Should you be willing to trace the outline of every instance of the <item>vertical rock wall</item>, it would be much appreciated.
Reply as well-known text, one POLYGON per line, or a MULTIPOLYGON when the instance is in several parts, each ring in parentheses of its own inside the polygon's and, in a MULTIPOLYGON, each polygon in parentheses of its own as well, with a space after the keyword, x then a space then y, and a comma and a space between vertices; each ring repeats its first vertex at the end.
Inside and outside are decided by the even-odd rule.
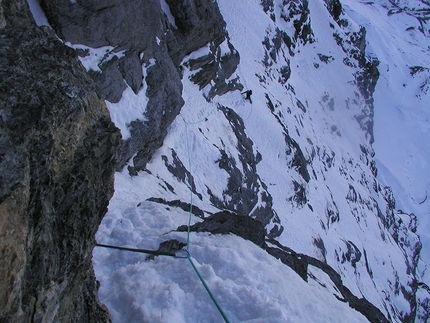
POLYGON ((110 320, 107 310, 97 300, 97 287, 91 261, 95 233, 101 220, 107 209, 108 202, 113 193, 114 156, 120 144, 119 131, 110 120, 109 113, 104 103, 73 50, 66 47, 58 40, 51 30, 35 27, 26 2, 17 0, 0 2, 0 243, 0 283, 0 322, 105 322, 110 320))

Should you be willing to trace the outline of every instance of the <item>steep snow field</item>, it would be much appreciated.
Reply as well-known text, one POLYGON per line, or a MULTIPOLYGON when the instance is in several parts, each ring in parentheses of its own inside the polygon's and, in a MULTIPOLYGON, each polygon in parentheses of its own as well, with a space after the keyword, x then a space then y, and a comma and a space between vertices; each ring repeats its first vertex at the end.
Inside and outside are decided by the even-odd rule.
MULTIPOLYGON (((399 281, 409 293, 411 277, 406 268, 404 253, 381 225, 375 204, 384 205, 384 196, 373 191, 372 174, 359 147, 368 147, 369 135, 356 120, 365 102, 358 92, 354 76, 357 66, 345 65, 346 55, 333 36, 334 30, 345 37, 347 32, 336 26, 322 1, 309 1, 314 42, 298 44, 291 57, 284 45, 269 66, 263 64, 266 52, 262 42, 274 36, 278 27, 290 35, 294 34, 294 24, 278 19, 276 26, 257 0, 218 1, 232 43, 241 55, 241 62, 235 74, 246 88, 254 91, 251 104, 237 91, 206 101, 198 87, 189 80, 190 71, 185 70, 183 80, 184 108, 171 126, 163 145, 152 158, 145 171, 132 178, 125 169, 116 174, 114 196, 97 235, 98 243, 156 250, 161 242, 172 239, 186 243, 188 233, 175 231, 180 225, 202 221, 181 209, 146 201, 153 196, 190 203, 209 214, 219 211, 212 204, 208 188, 213 195, 229 200, 225 192, 230 176, 217 165, 221 147, 239 166, 241 158, 232 124, 218 108, 218 104, 229 108, 243 119, 246 136, 254 142, 250 153, 262 155, 257 167, 260 182, 266 184, 284 232, 276 239, 283 245, 327 263, 340 273, 344 283, 354 295, 366 298, 394 321, 410 307, 399 290, 399 281), (289 169, 285 143, 286 131, 297 142, 309 164, 310 181, 305 181, 295 169, 289 169), (191 185, 174 177, 165 166, 173 161, 172 148, 193 178, 197 194, 190 194, 191 185), (286 85, 280 82, 280 70, 289 63, 292 73, 286 85), (292 180, 306 189, 306 202, 297 200, 297 189, 292 180), (268 98, 274 105, 274 112, 268 108, 268 98)), ((409 24, 402 15, 388 16, 382 7, 358 1, 344 1, 346 16, 350 18, 349 32, 358 32, 362 24, 368 29, 368 53, 379 58, 381 75, 375 94, 375 145, 380 181, 393 187, 398 209, 420 215, 421 234, 425 237, 426 198, 428 186, 428 111, 426 104, 427 93, 416 92, 421 79, 413 78, 406 66, 417 65, 430 66, 426 52, 413 47, 429 38, 415 39, 403 30, 409 24), (405 94, 412 102, 402 100, 405 94), (412 133, 414 142, 407 141, 412 133), (411 80, 403 87, 404 80, 411 80)), ((305 282, 297 273, 251 242, 234 235, 218 235, 191 232, 189 250, 192 258, 231 322, 365 322, 365 317, 337 299, 340 293, 326 274, 315 267, 309 266, 309 281, 305 282)), ((145 255, 95 248, 94 267, 101 284, 99 299, 109 307, 114 322, 218 322, 222 319, 187 259, 160 257, 150 260, 145 255)), ((128 137, 127 124, 136 115, 135 105, 144 110, 144 103, 129 90, 119 104, 109 106, 114 120, 124 135, 128 137)), ((267 231, 280 224, 273 220, 266 227, 267 231)), ((198 57, 208 49, 202 48, 190 57, 198 57)), ((278 18, 282 13, 276 5, 273 14, 278 18)), ((260 195, 259 203, 249 213, 264 204, 260 195)))
MULTIPOLYGON (((191 235, 190 251, 198 269, 231 322, 346 322, 363 322, 363 316, 332 296, 339 293, 324 273, 316 268, 311 271, 319 281, 305 282, 293 271, 250 242, 233 235, 216 236, 202 233, 191 235)), ((187 260, 160 256, 153 261, 145 261, 146 256, 102 249, 96 249, 94 256, 96 261, 104 264, 96 267, 97 276, 101 283, 100 298, 109 308, 114 322, 221 322, 222 318, 187 260)), ((116 244, 156 249, 161 239, 155 232, 160 232, 160 227, 164 230, 174 230, 177 226, 186 222, 188 217, 187 212, 176 212, 174 217, 161 206, 158 207, 149 202, 144 202, 137 208, 131 207, 121 214, 112 215, 98 235, 116 244)), ((168 233, 162 238, 175 238, 181 241, 186 239, 185 234, 168 233)), ((122 204, 136 205, 138 200, 130 196, 129 200, 113 201, 122 204)), ((140 187, 138 181, 124 187, 134 190, 140 187)), ((117 174, 117 180, 122 183, 124 174, 117 174)))
MULTIPOLYGON (((419 10, 430 9, 426 5, 417 1, 397 2, 402 10, 396 10, 388 16, 388 8, 393 8, 388 1, 377 1, 372 5, 368 5, 366 1, 357 1, 348 0, 342 1, 346 13, 359 24, 365 26, 367 31, 368 52, 380 60, 379 70, 381 75, 378 81, 375 93, 375 125, 374 129, 375 139, 374 147, 375 149, 379 180, 393 189, 396 200, 396 207, 406 212, 413 212, 419 217, 418 231, 423 245, 421 256, 423 262, 420 267, 422 272, 430 263, 430 108, 430 95, 429 91, 430 81, 430 40, 428 27, 424 24, 423 32, 419 31, 420 21, 415 17, 420 17, 419 10), (418 69, 414 74, 413 67, 423 67, 423 70, 418 69)), ((428 285, 430 284, 430 273, 423 277, 428 285)))

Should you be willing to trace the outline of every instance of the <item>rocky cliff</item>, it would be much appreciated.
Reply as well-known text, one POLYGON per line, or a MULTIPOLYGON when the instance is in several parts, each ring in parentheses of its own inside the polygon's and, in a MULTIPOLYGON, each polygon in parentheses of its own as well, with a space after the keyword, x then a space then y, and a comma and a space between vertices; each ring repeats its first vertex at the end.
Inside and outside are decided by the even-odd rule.
MULTIPOLYGON (((429 317, 427 293, 417 268, 421 246, 414 215, 397 210, 392 191, 378 182, 373 146, 374 94, 379 75, 378 59, 366 53, 366 30, 347 15, 339 0, 264 0, 260 1, 164 0, 39 0, 50 27, 36 27, 24 0, 0 1, 0 166, 1 258, 0 276, 2 281, 0 321, 35 322, 70 321, 89 322, 110 321, 107 309, 99 303, 91 260, 95 234, 111 200, 98 234, 99 242, 156 249, 177 249, 186 245, 183 232, 193 232, 193 256, 210 277, 234 321, 277 321, 308 317, 298 310, 313 295, 339 311, 342 322, 348 317, 375 322, 408 322, 429 317), (244 100, 238 90, 253 88, 253 103, 244 100), (114 170, 116 170, 116 192, 112 199, 114 170)), ((111 253, 98 249, 94 254, 95 269, 102 285, 100 296, 108 306, 115 321, 216 321, 218 315, 209 302, 201 302, 202 294, 185 267, 164 259, 111 253)), ((312 304, 311 317, 325 314, 324 310, 312 304)))
POLYGON ((207 0, 167 1, 163 8, 159 0, 141 1, 79 1, 58 0, 54 1, 42 1, 43 7, 52 26, 62 39, 73 44, 82 44, 92 48, 107 46, 113 47, 112 52, 124 54, 119 58, 115 55, 105 59, 98 64, 99 70, 89 69, 89 73, 109 102, 118 102, 127 86, 136 93, 144 91, 148 101, 144 115, 127 125, 131 134, 125 141, 118 158, 119 162, 118 170, 133 156, 134 166, 128 168, 133 175, 143 169, 155 151, 160 147, 167 132, 167 128, 178 114, 183 105, 180 63, 186 55, 206 45, 210 47, 209 53, 197 61, 190 60, 191 69, 200 69, 194 79, 202 88, 213 81, 214 86, 208 94, 208 99, 231 90, 244 88, 233 80, 227 82, 239 61, 239 55, 228 41, 224 22, 216 3, 207 0), (220 45, 226 41, 228 45, 226 52, 221 50, 220 45))
POLYGON ((74 51, 64 45, 49 28, 38 28, 33 21, 26 2, 17 0, 0 2, 0 212, 1 216, 0 233, 0 279, 2 287, 0 293, 0 322, 104 322, 111 321, 106 308, 98 302, 97 293, 98 287, 95 279, 91 260, 95 234, 113 193, 113 174, 115 166, 115 156, 120 144, 119 131, 110 120, 109 113, 101 96, 79 61, 74 51))

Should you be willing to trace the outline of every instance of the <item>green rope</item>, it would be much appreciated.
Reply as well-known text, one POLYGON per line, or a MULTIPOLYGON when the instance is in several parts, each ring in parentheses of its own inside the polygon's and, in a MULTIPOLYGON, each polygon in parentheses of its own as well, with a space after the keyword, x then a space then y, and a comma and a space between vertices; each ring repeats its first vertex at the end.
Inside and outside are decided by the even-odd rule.
MULTIPOLYGON (((190 237, 190 231, 192 212, 193 194, 190 183, 187 184, 190 185, 190 203, 189 216, 187 230, 187 241, 186 248, 189 253, 190 237)), ((182 118, 185 124, 186 140, 186 144, 187 148, 189 173, 191 174, 191 160, 189 143, 188 136, 188 132, 187 123, 181 115, 182 118)))
POLYGON ((162 255, 163 256, 169 256, 179 258, 188 258, 193 268, 209 295, 213 302, 224 319, 226 323, 230 323, 230 322, 217 301, 215 297, 211 291, 192 260, 187 248, 186 252, 186 256, 180 255, 179 251, 173 252, 165 252, 152 250, 140 249, 108 245, 96 243, 96 245, 94 246, 126 251, 149 254, 158 256, 162 255))
POLYGON ((188 255, 188 259, 190 262, 197 275, 205 288, 212 300, 215 305, 226 323, 230 323, 230 322, 226 315, 220 306, 215 297, 209 288, 205 281, 196 267, 189 254, 188 255))
MULTIPOLYGON (((193 193, 189 182, 190 188, 190 206, 188 223, 187 230, 187 243, 186 247, 187 253, 187 257, 191 264, 198 277, 202 283, 210 297, 220 313, 226 323, 230 323, 230 322, 226 315, 220 306, 215 297, 208 286, 195 265, 191 258, 189 250, 190 242, 190 232, 192 213, 193 193)), ((188 122, 180 115, 185 124, 186 136, 186 141, 189 169, 191 175, 191 158, 189 142, 188 137, 188 122)))

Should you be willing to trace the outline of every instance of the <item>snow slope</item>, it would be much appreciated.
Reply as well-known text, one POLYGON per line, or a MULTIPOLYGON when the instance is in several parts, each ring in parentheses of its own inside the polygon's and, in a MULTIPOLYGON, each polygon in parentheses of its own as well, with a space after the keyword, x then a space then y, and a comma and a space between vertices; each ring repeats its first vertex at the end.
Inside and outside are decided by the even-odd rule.
MULTIPOLYGON (((293 271, 250 242, 233 235, 218 236, 207 234, 192 235, 190 250, 197 267, 208 284, 231 322, 346 322, 363 322, 363 316, 332 296, 338 292, 326 275, 317 269, 311 270, 318 280, 306 283, 293 271)), ((97 276, 101 283, 100 298, 108 305, 114 322, 221 322, 222 318, 187 260, 165 257, 159 257, 152 261, 145 261, 146 256, 96 249, 94 256, 96 261, 102 261, 110 265, 97 270, 97 276)), ((122 220, 112 221, 111 226, 116 228, 109 235, 110 240, 123 245, 156 248, 154 244, 160 237, 152 233, 163 223, 163 229, 171 229, 187 220, 187 212, 177 212, 175 217, 163 207, 146 202, 138 208, 130 209, 121 216, 122 220), (131 231, 126 239, 117 237, 131 231), (157 217, 156 224, 153 217, 157 217)), ((169 237, 183 240, 186 237, 170 232, 169 237)))
MULTIPOLYGON (((424 246, 421 255, 423 261, 422 270, 430 263, 430 202, 428 198, 430 189, 430 145, 430 112, 429 108, 430 98, 428 90, 430 58, 429 50, 430 46, 429 32, 427 24, 423 23, 423 31, 420 31, 421 24, 418 18, 425 17, 423 10, 427 10, 426 16, 429 16, 429 5, 424 2, 399 2, 398 7, 388 1, 379 1, 371 5, 363 1, 344 1, 344 7, 349 16, 367 29, 368 51, 380 60, 379 70, 381 74, 375 93, 375 149, 380 182, 392 187, 397 203, 396 207, 405 211, 414 213, 419 217, 418 233, 424 246)), ((426 284, 430 284, 430 277, 427 273, 424 277, 426 284)))
MULTIPOLYGON (((345 0, 345 13, 339 17, 348 24, 339 23, 329 12, 324 1, 309 1, 308 12, 300 0, 284 5, 279 0, 266 8, 257 0, 218 1, 232 43, 240 54, 241 62, 231 79, 237 77, 246 89, 253 89, 252 105, 236 90, 207 102, 204 95, 210 88, 199 89, 189 78, 196 72, 187 69, 186 61, 206 53, 206 46, 184 59, 183 92, 184 106, 171 127, 162 147, 156 152, 146 169, 132 178, 125 169, 115 175, 115 193, 97 236, 98 243, 156 250, 162 242, 173 239, 186 244, 188 235, 176 229, 182 225, 195 224, 217 212, 226 210, 256 219, 265 225, 267 235, 279 245, 316 260, 334 269, 351 293, 372 303, 389 320, 395 322, 414 318, 416 250, 420 242, 414 232, 413 218, 394 209, 390 203, 390 193, 375 178, 371 127, 373 108, 359 77, 366 71, 363 65, 371 67, 371 58, 360 57, 361 24, 368 28, 367 53, 379 58, 381 75, 375 96, 376 131, 375 141, 380 180, 385 185, 393 186, 398 208, 404 211, 425 214, 425 203, 417 204, 402 198, 402 194, 410 195, 415 201, 422 202, 427 185, 422 183, 410 166, 392 161, 395 150, 390 149, 381 124, 386 121, 380 114, 397 103, 399 115, 389 112, 393 126, 407 120, 417 137, 415 147, 406 142, 401 145, 412 155, 425 146, 417 136, 428 134, 425 120, 416 128, 415 120, 424 120, 420 114, 407 109, 403 113, 400 97, 393 94, 391 86, 403 78, 401 74, 383 71, 407 60, 399 51, 408 49, 410 55, 416 52, 399 40, 387 42, 401 47, 387 50, 386 35, 379 27, 388 28, 383 7, 345 0), (168 201, 188 203, 203 211, 203 216, 196 216, 168 201), (411 191, 408 180, 420 184, 411 191), (302 28, 298 30, 294 20, 300 18, 302 28), (399 62, 391 55, 398 52, 399 62)), ((364 322, 366 317, 341 300, 344 296, 326 271, 312 265, 307 268, 307 282, 290 268, 257 245, 237 235, 190 232, 189 253, 231 322, 364 322)), ((99 298, 109 307, 114 322, 218 322, 223 320, 187 260, 159 256, 152 260, 145 255, 95 248, 94 267, 101 285, 99 298)), ((116 120, 122 120, 116 111, 124 111, 125 116, 135 116, 132 92, 126 94, 117 106, 109 105, 116 120)), ((404 76, 413 81, 408 87, 418 86, 405 69, 404 76)), ((424 156, 420 163, 425 175, 427 160, 424 156)), ((414 101, 425 102, 426 92, 414 101)), ((120 126, 124 134, 128 125, 124 122, 120 126)))

